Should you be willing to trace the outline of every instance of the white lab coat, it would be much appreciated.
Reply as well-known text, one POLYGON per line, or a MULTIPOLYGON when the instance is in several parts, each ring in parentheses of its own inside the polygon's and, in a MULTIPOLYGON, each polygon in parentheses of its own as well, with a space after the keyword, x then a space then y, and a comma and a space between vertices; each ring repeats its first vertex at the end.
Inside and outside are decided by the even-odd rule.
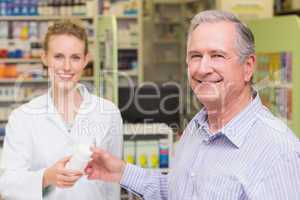
POLYGON ((46 197, 42 197, 42 182, 44 170, 52 165, 56 162, 64 157, 72 154, 74 145, 81 143, 90 143, 95 137, 98 148, 99 146, 120 157, 122 152, 122 120, 118 108, 108 101, 100 98, 89 93, 83 85, 79 85, 83 100, 71 130, 68 130, 60 115, 56 110, 52 102, 49 89, 48 94, 38 97, 14 110, 10 116, 6 129, 6 135, 4 143, 1 167, 4 171, 0 178, 0 194, 7 200, 13 199, 22 200, 38 200, 42 199, 57 200, 120 200, 120 187, 116 184, 111 184, 98 181, 91 181, 83 177, 70 189, 62 189, 56 188, 50 193, 46 197))

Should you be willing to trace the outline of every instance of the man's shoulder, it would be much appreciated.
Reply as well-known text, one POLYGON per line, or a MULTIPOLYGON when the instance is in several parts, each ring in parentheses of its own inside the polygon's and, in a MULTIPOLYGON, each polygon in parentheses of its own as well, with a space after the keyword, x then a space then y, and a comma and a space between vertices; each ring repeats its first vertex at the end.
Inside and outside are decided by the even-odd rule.
POLYGON ((257 123, 256 121, 255 126, 254 130, 255 130, 258 138, 266 144, 263 144, 270 147, 274 150, 278 152, 276 153, 283 154, 287 154, 291 152, 298 151, 299 151, 299 144, 300 146, 299 140, 293 131, 287 126, 287 122, 283 121, 279 118, 273 115, 268 109, 264 108, 258 113, 257 114, 257 123))

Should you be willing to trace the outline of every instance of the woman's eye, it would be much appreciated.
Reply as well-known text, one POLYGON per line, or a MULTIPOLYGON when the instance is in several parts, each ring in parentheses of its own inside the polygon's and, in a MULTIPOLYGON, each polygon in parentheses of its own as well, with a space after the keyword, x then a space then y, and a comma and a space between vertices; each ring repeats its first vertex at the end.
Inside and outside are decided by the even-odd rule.
POLYGON ((64 57, 61 55, 55 55, 54 58, 58 59, 62 59, 64 57))
POLYGON ((75 61, 79 61, 81 58, 78 56, 74 56, 71 58, 75 61))

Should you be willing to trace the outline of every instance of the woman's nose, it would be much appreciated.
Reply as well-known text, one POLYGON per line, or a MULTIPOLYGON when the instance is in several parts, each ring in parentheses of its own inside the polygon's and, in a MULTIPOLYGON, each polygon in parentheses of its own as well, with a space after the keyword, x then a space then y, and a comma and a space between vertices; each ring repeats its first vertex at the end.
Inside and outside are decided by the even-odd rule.
POLYGON ((64 65, 63 69, 66 71, 70 71, 71 67, 71 64, 69 60, 67 58, 64 63, 64 65))

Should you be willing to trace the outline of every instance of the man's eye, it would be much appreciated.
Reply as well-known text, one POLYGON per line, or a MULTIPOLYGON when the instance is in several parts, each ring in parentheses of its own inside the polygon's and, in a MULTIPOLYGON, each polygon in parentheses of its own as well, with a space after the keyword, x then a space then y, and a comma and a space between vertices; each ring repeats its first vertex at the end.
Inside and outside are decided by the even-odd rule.
POLYGON ((212 55, 212 58, 225 58, 225 56, 221 54, 216 54, 212 55))
POLYGON ((194 58, 202 58, 202 56, 200 55, 193 55, 191 56, 192 60, 194 58))

